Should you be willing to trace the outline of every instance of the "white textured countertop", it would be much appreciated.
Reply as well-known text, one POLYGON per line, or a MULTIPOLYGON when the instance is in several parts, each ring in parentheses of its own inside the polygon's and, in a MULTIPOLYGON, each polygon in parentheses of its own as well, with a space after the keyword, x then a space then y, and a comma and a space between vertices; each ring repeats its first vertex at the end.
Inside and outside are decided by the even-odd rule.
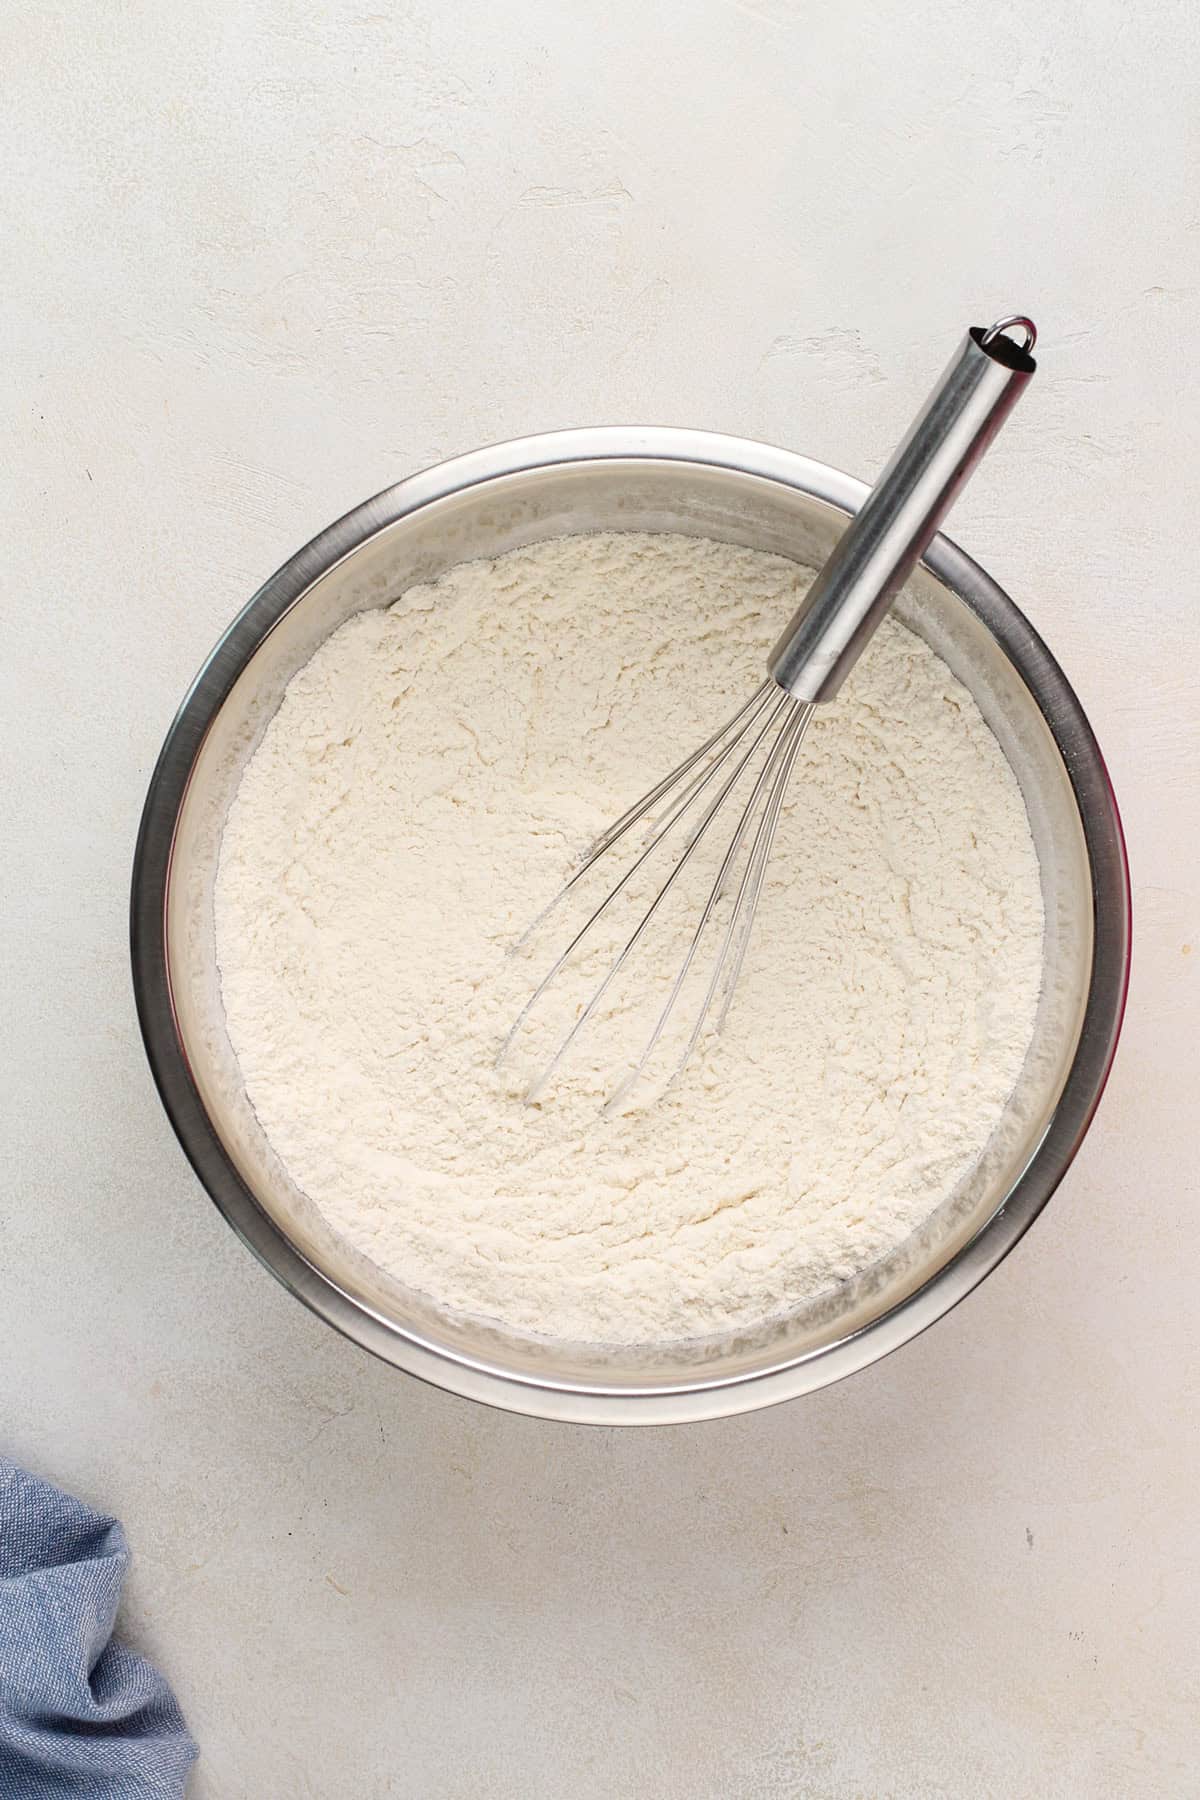
POLYGON ((0 732, 4 1015, 0 1448, 125 1519, 136 1554, 124 1625, 172 1678, 203 1750, 192 1791, 203 1800, 546 1800, 1189 1795, 1197 1790, 1197 1163, 1200 793, 1196 330, 1200 251, 1195 112, 1200 43, 1186 4, 815 6, 788 0, 360 6, 308 0, 123 9, 70 1, 45 16, 11 10, 0 31, 7 80, 2 528, 7 562, 0 732), (244 1252, 194 1181, 158 1107, 135 1030, 124 942, 128 868, 145 782, 176 701, 232 612, 289 552, 353 502, 438 456, 528 430, 613 419, 689 423, 780 441, 866 476, 874 473, 966 322, 1027 308, 1042 324, 1041 372, 952 529, 1032 614, 1078 688, 1107 752, 1128 825, 1137 917, 1134 984, 1123 1047, 1097 1123, 1059 1195, 1007 1263, 949 1318, 882 1365, 808 1400, 723 1424, 634 1433, 547 1426, 457 1402, 371 1361, 301 1309, 244 1252))

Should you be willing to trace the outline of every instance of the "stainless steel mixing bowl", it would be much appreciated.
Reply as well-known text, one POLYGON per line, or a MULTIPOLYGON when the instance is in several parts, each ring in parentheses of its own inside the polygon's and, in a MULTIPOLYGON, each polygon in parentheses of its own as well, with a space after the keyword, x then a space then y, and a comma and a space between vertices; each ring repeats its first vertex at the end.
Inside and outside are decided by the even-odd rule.
POLYGON ((914 1237, 855 1281, 752 1333, 633 1351, 536 1341, 449 1314, 380 1271, 332 1233, 275 1158, 248 1104, 226 1034, 214 948, 212 896, 222 825, 243 769, 290 678, 324 639, 355 611, 384 604, 457 562, 556 535, 610 528, 691 533, 763 549, 819 566, 867 491, 863 484, 808 459, 756 443, 689 430, 601 428, 531 438, 472 453, 421 473, 357 507, 292 558, 252 599, 209 656, 172 725, 150 784, 136 853, 132 899, 132 969, 145 1044, 163 1102, 196 1172, 235 1230, 282 1282, 323 1318, 390 1363, 457 1393, 549 1419, 652 1424, 727 1415, 805 1393, 878 1359, 945 1313, 1000 1261, 1044 1205, 1073 1157, 1103 1089, 1119 1031, 1127 980, 1130 922, 1127 870, 1116 805, 1097 744, 1077 700, 1048 651, 1006 594, 952 542, 937 537, 896 609, 970 688, 1021 782, 1040 859, 1047 923, 1043 990, 1033 1043, 1008 1109, 977 1166, 914 1237))

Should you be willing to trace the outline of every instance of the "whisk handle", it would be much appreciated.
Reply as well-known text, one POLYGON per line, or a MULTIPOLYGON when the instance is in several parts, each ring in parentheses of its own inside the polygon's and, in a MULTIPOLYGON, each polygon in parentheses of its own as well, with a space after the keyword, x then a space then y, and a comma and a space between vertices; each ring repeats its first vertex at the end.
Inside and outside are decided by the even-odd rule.
POLYGON ((767 666, 771 677, 797 700, 816 703, 834 697, 887 611, 895 593, 908 576, 1035 371, 1036 328, 1029 319, 1013 315, 987 328, 972 327, 874 488, 838 542, 799 609, 773 649, 767 666), (1019 343, 1005 333, 1019 326, 1025 342, 1019 343))

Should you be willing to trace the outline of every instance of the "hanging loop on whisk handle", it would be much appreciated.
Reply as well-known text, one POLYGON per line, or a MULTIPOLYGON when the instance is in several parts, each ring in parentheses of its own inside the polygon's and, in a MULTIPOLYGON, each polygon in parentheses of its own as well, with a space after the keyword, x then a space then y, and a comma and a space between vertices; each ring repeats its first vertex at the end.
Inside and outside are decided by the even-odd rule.
POLYGON ((1037 333, 1031 320, 1015 314, 985 329, 971 328, 908 433, 815 580, 805 600, 772 651, 767 667, 773 680, 797 700, 815 703, 833 698, 889 608, 893 596, 910 573, 1037 368, 1032 353, 1037 333), (1023 343, 1006 334, 1014 329, 1022 333, 1023 343))

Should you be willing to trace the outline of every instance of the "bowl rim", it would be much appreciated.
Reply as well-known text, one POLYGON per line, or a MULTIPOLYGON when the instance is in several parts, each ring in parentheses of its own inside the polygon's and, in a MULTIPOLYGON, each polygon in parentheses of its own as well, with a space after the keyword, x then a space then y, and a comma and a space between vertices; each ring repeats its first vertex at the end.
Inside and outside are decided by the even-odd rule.
POLYGON ((198 1097, 175 1016, 167 956, 166 906, 178 817, 204 737, 252 652, 315 582, 377 533, 444 496, 534 469, 603 460, 711 466, 779 482, 850 516, 864 502, 869 484, 797 453, 745 439, 686 428, 603 425, 510 440, 443 461, 391 486, 347 512, 286 561, 255 593, 217 642, 185 694, 163 744, 149 784, 136 843, 131 886, 130 945, 135 1002, 147 1056, 163 1106, 197 1176, 230 1225, 276 1278, 328 1324, 387 1362, 455 1394, 549 1420, 606 1424, 665 1424, 727 1416, 809 1393, 870 1364, 911 1339, 956 1305, 1008 1254, 1045 1205, 1071 1163, 1096 1110, 1116 1051, 1128 988, 1131 934, 1130 879, 1121 822, 1108 770, 1082 706, 1055 659, 1008 594, 951 539, 936 535, 921 562, 977 615, 1018 667, 1052 733, 1074 791, 1091 871, 1094 933, 1092 972, 1079 1040, 1063 1090, 1039 1146, 1002 1204, 959 1251, 911 1294, 849 1335, 760 1370, 725 1376, 688 1375, 668 1385, 616 1385, 517 1371, 449 1349, 388 1319, 345 1290, 299 1252, 241 1179, 198 1097))

